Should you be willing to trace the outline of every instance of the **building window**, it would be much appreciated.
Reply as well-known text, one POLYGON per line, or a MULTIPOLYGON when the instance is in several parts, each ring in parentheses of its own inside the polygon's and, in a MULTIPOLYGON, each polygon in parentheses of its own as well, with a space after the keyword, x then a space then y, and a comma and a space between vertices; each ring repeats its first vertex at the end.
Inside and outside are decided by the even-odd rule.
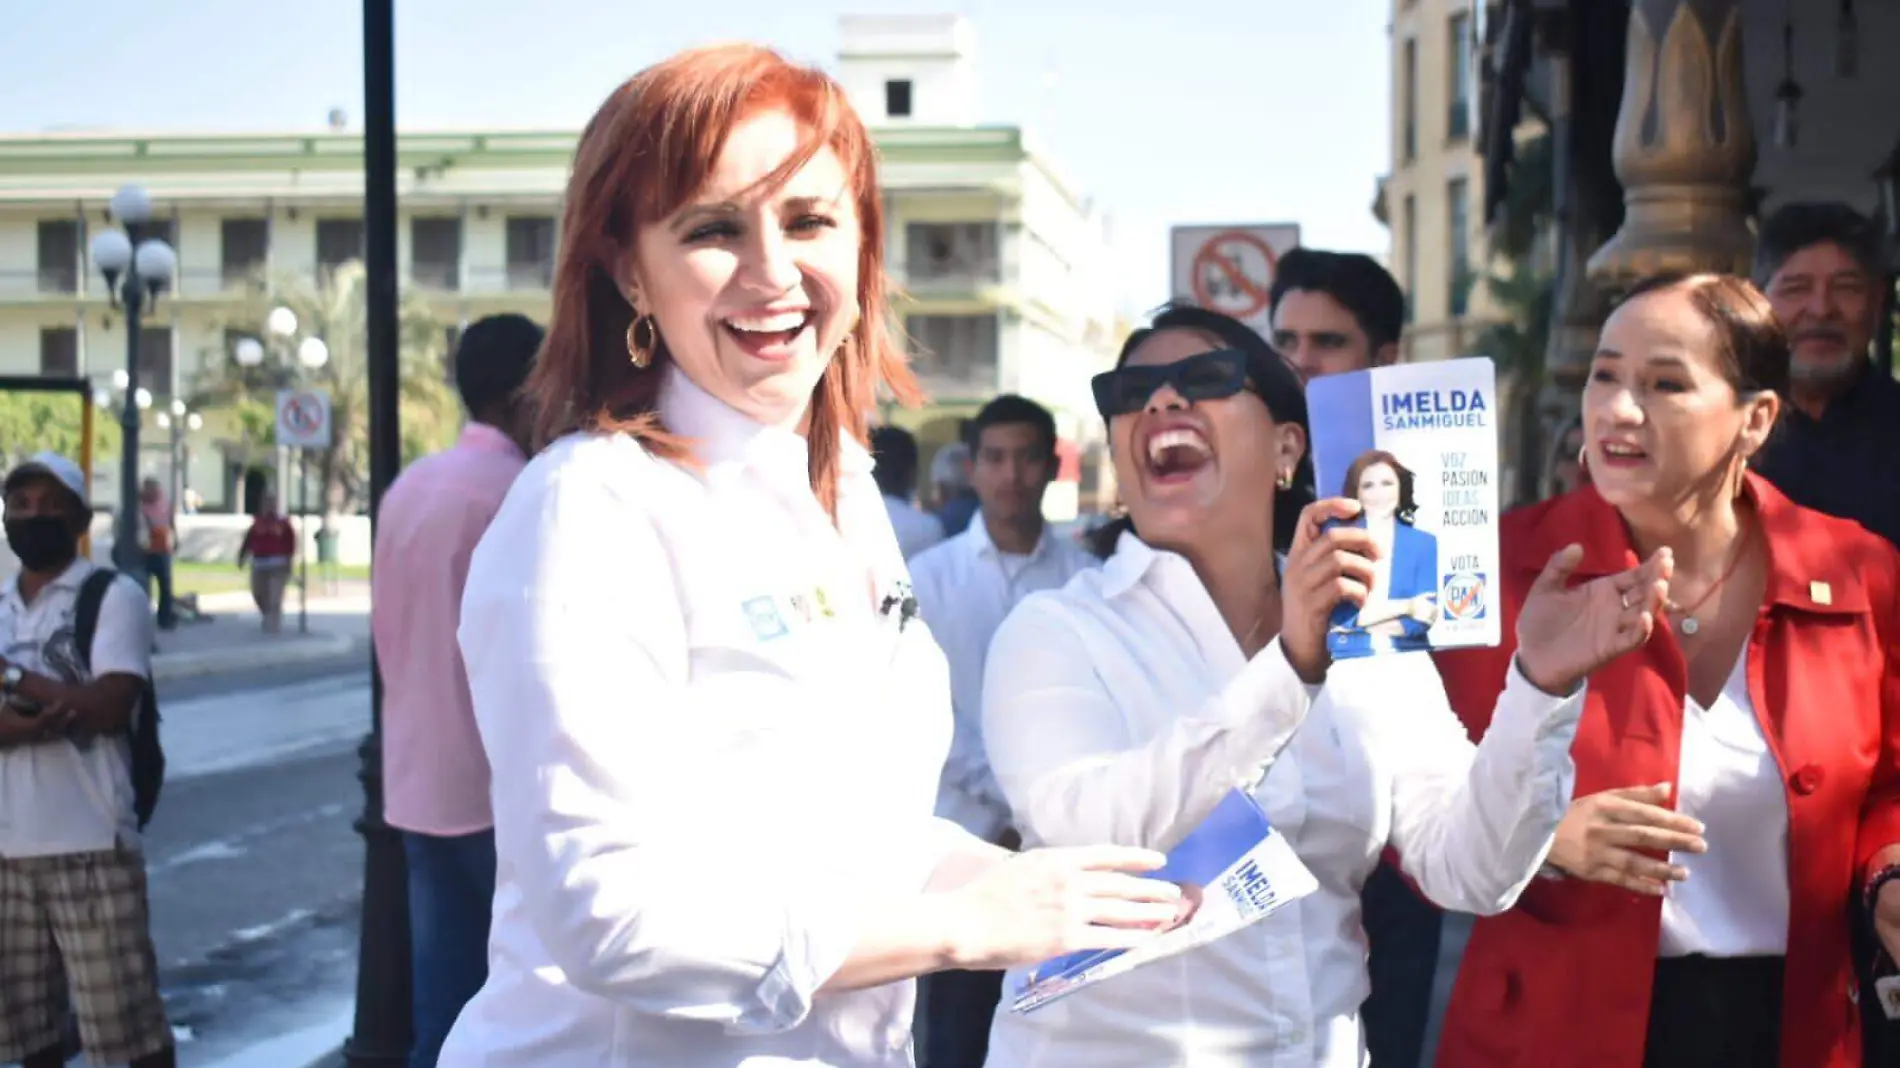
POLYGON ((179 249, 178 235, 178 223, 176 217, 155 217, 137 227, 137 242, 142 243, 147 240, 160 240, 171 246, 175 252, 179 249))
POLYGON ((451 291, 459 288, 462 230, 461 219, 454 217, 419 217, 411 219, 411 277, 415 284, 424 288, 451 291))
POLYGON ((38 224, 38 290, 47 293, 76 293, 78 288, 79 272, 80 225, 78 221, 73 219, 41 220, 38 224))
POLYGON ((330 218, 316 220, 316 235, 317 267, 319 271, 330 271, 352 261, 362 261, 366 254, 363 221, 359 218, 330 218))
POLYGON ((79 372, 78 351, 78 333, 74 327, 48 327, 40 330, 40 373, 45 376, 66 377, 77 377, 79 372))
POLYGON ((226 218, 221 221, 221 256, 223 284, 227 287, 241 286, 256 278, 265 267, 268 259, 269 225, 265 218, 226 218))
POLYGON ((552 216, 514 216, 506 220, 505 243, 507 285, 508 289, 545 289, 551 286, 556 247, 556 222, 552 216))
POLYGON ((912 116, 913 100, 913 82, 908 79, 894 79, 885 81, 886 116, 893 118, 903 118, 912 116))
POLYGON ((986 398, 997 391, 999 378, 999 322, 994 314, 973 315, 911 315, 905 324, 914 352, 913 367, 926 391, 938 399, 986 398))
POLYGON ((1408 193, 1403 199, 1401 225, 1405 299, 1405 320, 1408 324, 1414 321, 1418 280, 1418 251, 1416 197, 1408 193))
POLYGON ((993 222, 967 222, 963 223, 909 223, 906 227, 906 279, 908 283, 940 283, 973 284, 998 282, 1001 276, 997 225, 993 222))
POLYGON ((1455 141, 1468 138, 1470 134, 1471 106, 1470 92, 1472 77, 1472 46, 1469 15, 1462 12, 1452 16, 1448 22, 1449 44, 1448 76, 1450 80, 1449 91, 1448 138, 1455 141))
POLYGON ((1449 313, 1454 318, 1464 316, 1467 312, 1473 279, 1470 258, 1468 208, 1468 184, 1465 178, 1451 179, 1447 186, 1449 270, 1450 284, 1449 313))
POLYGON ((144 327, 139 332, 138 358, 139 386, 146 389, 155 396, 171 396, 174 387, 173 332, 170 326, 144 327))
POLYGON ((1408 39, 1403 43, 1401 67, 1401 89, 1402 135, 1401 158, 1403 162, 1413 162, 1417 156, 1417 43, 1415 39, 1408 39))

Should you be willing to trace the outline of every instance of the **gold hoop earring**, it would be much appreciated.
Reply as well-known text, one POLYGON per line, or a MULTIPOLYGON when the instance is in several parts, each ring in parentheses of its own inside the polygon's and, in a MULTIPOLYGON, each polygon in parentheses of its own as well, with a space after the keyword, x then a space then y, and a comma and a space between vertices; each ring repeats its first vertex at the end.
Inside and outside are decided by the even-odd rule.
POLYGON ((642 316, 637 315, 627 328, 626 343, 630 361, 637 369, 646 369, 651 365, 653 353, 657 343, 657 329, 650 315, 642 316), (643 326, 645 335, 642 339, 643 326))
POLYGON ((1587 445, 1580 445, 1577 456, 1577 461, 1580 467, 1587 471, 1588 467, 1587 460, 1587 445))

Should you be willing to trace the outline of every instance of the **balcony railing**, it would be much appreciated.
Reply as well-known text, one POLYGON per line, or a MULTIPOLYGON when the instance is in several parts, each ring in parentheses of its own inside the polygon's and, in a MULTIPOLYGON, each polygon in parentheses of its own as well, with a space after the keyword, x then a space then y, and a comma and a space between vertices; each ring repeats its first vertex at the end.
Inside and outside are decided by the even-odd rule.
POLYGON ((38 288, 42 293, 70 294, 78 292, 79 270, 75 265, 66 267, 41 267, 38 271, 38 288))
POLYGON ((411 281, 420 288, 450 292, 460 289, 460 268, 456 263, 426 262, 418 261, 411 264, 411 281))
POLYGON ((931 265, 904 268, 899 282, 908 291, 915 294, 955 292, 971 292, 1001 283, 1001 271, 998 263, 974 266, 960 265, 951 266, 931 265))
POLYGON ((525 262, 518 261, 504 265, 471 265, 465 269, 466 287, 469 291, 484 292, 508 291, 525 292, 543 292, 551 288, 554 269, 553 260, 525 262))

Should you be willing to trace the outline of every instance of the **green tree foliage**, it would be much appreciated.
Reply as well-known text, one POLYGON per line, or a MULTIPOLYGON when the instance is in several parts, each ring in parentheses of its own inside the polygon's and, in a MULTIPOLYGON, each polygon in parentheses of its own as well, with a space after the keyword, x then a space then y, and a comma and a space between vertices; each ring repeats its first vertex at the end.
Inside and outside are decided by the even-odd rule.
MULTIPOLYGON (((360 263, 350 262, 316 279, 292 275, 261 280, 250 297, 219 324, 222 330, 257 338, 265 345, 266 357, 257 367, 242 367, 231 351, 206 352, 200 360, 201 371, 193 385, 195 406, 217 412, 239 442, 267 449, 275 446, 275 400, 278 390, 298 386, 328 392, 332 409, 333 448, 312 451, 308 461, 319 477, 326 513, 339 515, 366 506, 368 497, 368 416, 367 275, 360 263), (329 361, 316 370, 303 368, 296 360, 297 343, 308 337, 321 338, 328 347, 329 361), (272 308, 287 307, 297 316, 298 330, 292 339, 272 338, 264 326, 272 308)), ((401 296, 399 323, 401 430, 405 463, 451 443, 461 424, 460 403, 445 373, 448 317, 413 290, 401 296)))
MULTIPOLYGON (((82 456, 81 441, 84 409, 91 402, 72 392, 34 392, 0 392, 0 458, 7 469, 36 452, 51 449, 78 462, 82 456)), ((116 413, 93 411, 93 468, 118 456, 121 436, 116 413)))

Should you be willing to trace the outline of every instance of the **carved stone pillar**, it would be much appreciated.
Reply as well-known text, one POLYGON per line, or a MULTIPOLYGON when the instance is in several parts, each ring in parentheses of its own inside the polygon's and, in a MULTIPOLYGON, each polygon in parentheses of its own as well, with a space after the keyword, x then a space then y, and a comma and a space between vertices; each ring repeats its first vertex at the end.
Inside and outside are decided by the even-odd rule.
POLYGON ((1624 190, 1625 216, 1620 230, 1588 260, 1589 279, 1611 293, 1644 276, 1671 270, 1711 270, 1748 274, 1754 242, 1747 225, 1747 194, 1757 154, 1743 78, 1742 15, 1736 0, 1634 0, 1628 22, 1624 86, 1614 137, 1613 163, 1624 190))

